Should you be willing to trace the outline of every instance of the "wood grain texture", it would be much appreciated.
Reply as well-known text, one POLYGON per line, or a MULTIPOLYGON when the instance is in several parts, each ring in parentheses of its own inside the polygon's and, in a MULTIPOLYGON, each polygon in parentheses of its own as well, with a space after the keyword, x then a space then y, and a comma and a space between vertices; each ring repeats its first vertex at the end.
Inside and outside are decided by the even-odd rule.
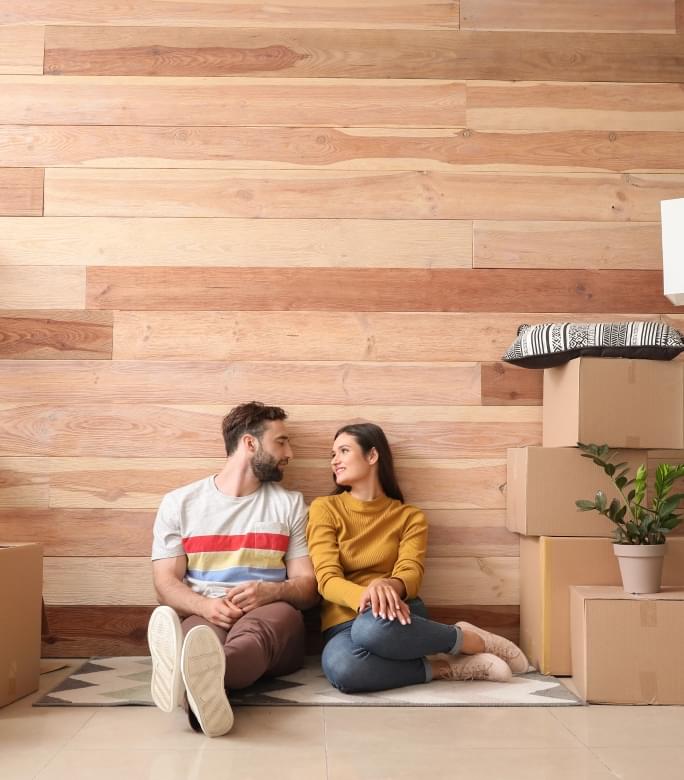
POLYGON ((0 507, 14 509, 25 507, 40 508, 47 508, 49 499, 49 459, 31 457, 15 458, 1 456, 0 461, 0 507))
POLYGON ((381 399, 384 404, 402 406, 480 405, 480 365, 475 363, 458 364, 410 363, 393 364, 381 363, 280 362, 234 362, 94 361, 19 361, 0 361, 0 377, 4 403, 24 403, 28 397, 35 403, 120 402, 128 403, 225 404, 228 409, 250 397, 285 406, 292 404, 375 404, 381 399))
POLYGON ((43 173, 42 169, 20 168, 0 168, 0 216, 40 216, 43 211, 43 173))
POLYGON ((480 81, 467 84, 467 125, 472 129, 482 131, 526 130, 549 131, 606 131, 610 132, 659 130, 681 132, 684 128, 684 93, 677 84, 615 83, 609 84, 576 82, 566 84, 480 81))
POLYGON ((85 289, 86 281, 85 268, 72 266, 51 267, 39 266, 13 266, 0 269, 0 309, 80 309, 85 307, 85 289))
POLYGON ((461 0, 461 30, 519 30, 619 32, 645 33, 650 32, 675 32, 675 0, 603 0, 599 3, 589 0, 543 0, 461 0))
POLYGON ((263 128, 257 135, 252 128, 119 127, 113 134, 109 127, 73 126, 0 126, 0 165, 35 167, 159 168, 260 169, 313 168, 347 170, 439 170, 543 172, 547 171, 678 172, 684 170, 681 148, 684 144, 684 133, 580 131, 568 132, 476 132, 469 129, 282 128, 263 128))
MULTIPOLYGON (((511 344, 521 323, 533 324, 583 319, 581 315, 570 313, 505 313, 387 312, 311 311, 300 312, 210 311, 185 312, 163 311, 115 311, 114 316, 114 358, 118 360, 249 360, 257 357, 261 360, 316 360, 405 362, 409 361, 462 362, 498 360, 511 344)), ((590 313, 585 317, 593 321, 618 321, 636 319, 638 315, 590 313)), ((640 315, 646 319, 658 319, 658 315, 640 315)), ((429 283, 418 278, 417 283, 429 283)))
POLYGON ((481 401, 483 405, 530 405, 541 406, 543 393, 543 371, 532 369, 524 369, 501 362, 483 363, 481 368, 482 372, 481 380, 482 396, 481 401))
POLYGON ((681 0, 676 0, 676 28, 678 33, 684 33, 684 2, 681 0))
POLYGON ((20 4, 3 11, 3 20, 8 24, 85 25, 101 24, 135 26, 157 25, 167 27, 206 26, 210 27, 265 26, 382 28, 459 28, 459 0, 368 0, 349 3, 342 0, 279 0, 277 5, 249 0, 227 1, 185 0, 176 3, 172 0, 133 0, 125 3, 120 0, 83 0, 76 4, 67 0, 23 0, 20 4))
POLYGON ((56 169, 45 170, 45 216, 56 216, 314 218, 568 220, 597 221, 660 221, 660 200, 684 196, 684 174, 549 174, 477 173, 305 170, 273 171, 266 172, 162 169, 156 170, 56 169))
POLYGON ((59 217, 17 218, 0 218, 0 262, 4 265, 69 265, 136 266, 144 262, 145 266, 244 267, 391 267, 395 268, 472 267, 472 223, 468 221, 440 220, 295 220, 191 218, 176 219, 59 217))
POLYGON ((90 267, 87 276, 87 300, 89 309, 145 310, 166 309, 182 311, 220 309, 228 300, 233 311, 279 311, 290 310, 353 311, 358 308, 367 311, 461 311, 502 312, 519 311, 522 300, 528 312, 628 312, 654 314, 675 311, 675 307, 663 296, 662 271, 624 271, 617 275, 610 271, 505 269, 442 269, 420 270, 370 269, 286 269, 280 274, 278 288, 271 286, 272 273, 264 269, 175 269, 90 267), (359 297, 358 290, 364 290, 364 298, 359 297))
MULTIPOLYGON (((224 407, 176 407, 144 404, 136 405, 83 404, 77 407, 49 404, 14 405, 2 404, 0 408, 0 450, 7 455, 97 456, 106 451, 110 457, 136 457, 143 453, 145 457, 221 457, 225 451, 220 432, 222 418, 226 411, 224 407)), ((428 452, 432 458, 504 458, 508 447, 541 445, 541 421, 507 423, 500 421, 431 421, 416 423, 387 422, 383 427, 392 445, 395 457, 423 457, 428 452)), ((337 420, 292 421, 288 427, 297 457, 325 458, 328 454, 333 432, 354 418, 340 408, 337 420)))
MULTIPOLYGON (((225 459, 171 458, 111 458, 92 457, 88 458, 50 458, 50 507, 88 509, 156 509, 163 495, 173 489, 216 472, 222 467, 225 459)), ((506 467, 505 459, 431 459, 427 460, 405 459, 397 461, 397 474, 408 502, 427 509, 502 509, 505 504, 503 492, 506 467)), ((327 461, 299 458, 288 467, 283 484, 286 488, 300 490, 308 502, 331 491, 332 479, 327 461)))
MULTIPOLYGON (((43 68, 44 28, 37 26, 0 26, 0 74, 42 74, 43 68)), ((5 14, 4 7, 2 12, 4 20, 5 14)))
POLYGON ((109 312, 59 311, 20 311, 0 312, 0 359, 64 359, 68 358, 95 359, 112 359, 112 349, 113 315, 109 312))
MULTIPOLYGON (((150 558, 96 558, 44 557, 44 598, 47 606, 86 605, 91 604, 102 606, 119 605, 151 606, 157 604, 152 585, 150 558)), ((456 567, 446 559, 426 559, 426 572, 420 594, 428 605, 451 606, 457 599, 461 604, 478 605, 485 596, 488 603, 495 605, 515 605, 519 603, 518 575, 518 560, 513 557, 489 557, 485 558, 460 558, 456 567)))
POLYGON ((278 75, 288 77, 496 79, 522 80, 680 82, 684 69, 684 45, 678 35, 529 32, 483 32, 439 30, 332 30, 236 28, 229 30, 202 28, 77 27, 53 26, 46 28, 44 70, 46 74, 176 76, 278 75))
POLYGON ((655 223, 629 223, 619 224, 588 222, 532 222, 476 221, 473 227, 473 266, 477 268, 499 268, 659 270, 662 266, 661 227, 655 223))

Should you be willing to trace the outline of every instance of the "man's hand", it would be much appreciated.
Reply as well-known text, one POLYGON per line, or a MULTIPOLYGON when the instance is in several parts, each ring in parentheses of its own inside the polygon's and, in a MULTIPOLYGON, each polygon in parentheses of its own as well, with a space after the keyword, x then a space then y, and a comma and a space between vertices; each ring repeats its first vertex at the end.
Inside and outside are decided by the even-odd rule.
POLYGON ((209 622, 225 630, 229 630, 238 619, 244 614, 243 610, 232 603, 226 598, 206 598, 201 615, 209 622))
POLYGON ((411 623, 410 611, 408 606, 400 597, 391 579, 384 578, 375 580, 363 591, 360 600, 359 611, 362 612, 370 605, 374 617, 380 617, 391 620, 398 619, 403 626, 411 623))
POLYGON ((247 581, 231 588, 226 593, 225 598, 238 608, 244 613, 246 613, 258 607, 277 601, 281 599, 281 587, 282 583, 259 581, 247 581))

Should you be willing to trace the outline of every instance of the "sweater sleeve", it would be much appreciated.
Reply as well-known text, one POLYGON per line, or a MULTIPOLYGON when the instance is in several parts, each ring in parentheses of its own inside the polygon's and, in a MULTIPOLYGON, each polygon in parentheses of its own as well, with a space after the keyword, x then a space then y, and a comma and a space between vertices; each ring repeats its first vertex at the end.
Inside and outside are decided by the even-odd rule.
POLYGON ((328 601, 358 611, 361 596, 365 588, 347 580, 340 562, 336 527, 334 519, 326 509, 325 504, 319 500, 314 500, 310 507, 307 534, 310 555, 314 568, 320 594, 328 601))
POLYGON ((400 580, 404 583, 407 599, 414 599, 418 594, 424 572, 424 562, 426 553, 428 528, 426 519, 423 513, 417 509, 413 509, 405 523, 399 547, 397 560, 393 568, 391 576, 400 580))

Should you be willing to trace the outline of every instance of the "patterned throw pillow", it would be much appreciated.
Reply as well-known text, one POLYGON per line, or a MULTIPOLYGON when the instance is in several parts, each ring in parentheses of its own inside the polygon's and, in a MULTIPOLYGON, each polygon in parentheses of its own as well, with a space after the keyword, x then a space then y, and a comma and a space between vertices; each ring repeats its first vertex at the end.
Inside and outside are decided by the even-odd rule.
POLYGON ((681 333, 667 324, 662 322, 628 321, 613 323, 546 323, 534 325, 523 324, 519 327, 516 339, 503 356, 502 360, 518 366, 530 368, 546 368, 562 364, 579 356, 597 356, 642 359, 671 360, 684 350, 684 341, 681 333))

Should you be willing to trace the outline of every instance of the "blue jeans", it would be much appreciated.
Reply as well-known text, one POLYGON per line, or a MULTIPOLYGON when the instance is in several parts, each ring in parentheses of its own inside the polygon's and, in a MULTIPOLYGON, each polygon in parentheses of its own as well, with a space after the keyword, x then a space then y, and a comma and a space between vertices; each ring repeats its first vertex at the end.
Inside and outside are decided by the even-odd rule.
POLYGON ((332 685, 345 693, 383 690, 427 682, 432 679, 431 666, 424 656, 439 653, 459 654, 462 641, 462 633, 459 628, 429 620, 423 603, 419 598, 408 602, 411 612, 412 622, 407 625, 373 616, 371 610, 367 609, 355 619, 335 626, 324 632, 325 645, 322 656, 322 669, 332 685))

